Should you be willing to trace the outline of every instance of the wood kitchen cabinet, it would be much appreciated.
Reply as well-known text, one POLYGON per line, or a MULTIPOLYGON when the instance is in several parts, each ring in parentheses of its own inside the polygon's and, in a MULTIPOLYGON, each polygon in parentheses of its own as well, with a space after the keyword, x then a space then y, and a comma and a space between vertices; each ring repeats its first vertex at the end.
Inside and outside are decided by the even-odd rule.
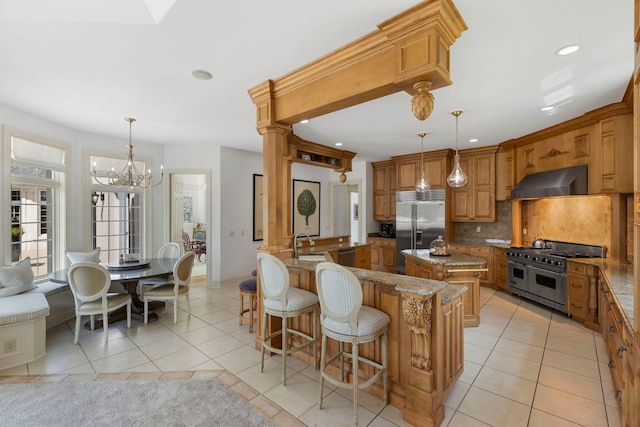
POLYGON ((449 245, 449 249, 451 253, 459 253, 483 259, 486 263, 486 267, 488 271, 481 272, 478 277, 480 285, 495 288, 494 270, 493 263, 493 248, 489 246, 480 246, 466 245, 454 243, 449 245))
POLYGON ((593 194, 610 193, 631 193, 633 189, 633 163, 629 159, 629 153, 633 153, 633 136, 632 113, 614 116, 600 121, 595 127, 600 144, 596 144, 593 155, 590 161, 589 193, 593 194))
MULTIPOLYGON (((431 189, 444 189, 447 187, 446 178, 449 172, 450 159, 452 154, 450 149, 424 152, 424 165, 425 177, 431 189)), ((398 191, 414 191, 421 172, 420 164, 421 154, 417 153, 408 155, 391 157, 396 162, 397 172, 397 187, 398 191)))
POLYGON ((604 275, 600 274, 598 279, 599 283, 599 320, 602 327, 602 334, 606 344, 606 350, 609 357, 608 366, 616 393, 615 397, 622 415, 622 426, 637 426, 639 419, 638 397, 640 384, 638 384, 639 376, 636 372, 636 357, 633 342, 634 342, 632 328, 604 275))
POLYGON ((373 270, 394 273, 396 272, 396 245, 395 239, 376 237, 369 237, 368 242, 371 246, 371 269, 373 270))
POLYGON ((496 200, 509 200, 512 187, 526 175, 582 165, 588 165, 589 176, 588 185, 588 194, 629 193, 633 192, 633 158, 629 155, 633 150, 633 109, 627 99, 589 112, 576 118, 525 136, 501 143, 497 154, 496 177, 496 200))
POLYGON ((370 270, 371 268, 371 250, 370 245, 363 245, 355 247, 355 267, 370 270))
POLYGON ((483 262, 476 257, 471 258, 458 254, 452 252, 451 257, 434 261, 423 258, 419 255, 406 254, 402 252, 405 257, 406 275, 434 280, 444 281, 453 284, 466 287, 467 291, 463 295, 464 321, 464 327, 478 326, 480 323, 480 297, 478 276, 480 270, 486 268, 483 262))
POLYGON ((495 289, 508 293, 511 293, 508 289, 507 274, 508 276, 508 268, 506 250, 502 248, 493 247, 493 265, 495 285, 495 289))
POLYGON ((598 319, 597 275, 595 266, 578 262, 569 261, 567 264, 567 306, 568 314, 574 318, 574 320, 582 322, 584 326, 596 331, 600 331, 600 327, 598 319))
POLYGON ((468 182, 464 187, 452 188, 452 199, 451 203, 452 221, 457 222, 495 222, 496 218, 495 175, 495 156, 496 146, 467 150, 460 157, 460 163, 463 170, 468 175, 468 182))
POLYGON ((511 199, 511 191, 516 183, 515 170, 516 166, 515 157, 515 150, 513 146, 509 147, 501 145, 496 154, 496 201, 503 201, 511 199))
POLYGON ((373 203, 373 219, 380 221, 395 221, 396 209, 396 192, 397 186, 396 165, 396 161, 385 161, 372 163, 374 177, 373 184, 373 192, 374 196, 373 203))

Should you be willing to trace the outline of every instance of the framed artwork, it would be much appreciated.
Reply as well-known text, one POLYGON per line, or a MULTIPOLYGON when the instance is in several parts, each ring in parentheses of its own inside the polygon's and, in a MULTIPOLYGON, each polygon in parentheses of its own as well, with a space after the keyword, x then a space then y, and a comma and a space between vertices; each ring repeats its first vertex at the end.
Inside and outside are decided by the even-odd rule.
POLYGON ((193 207, 193 202, 192 197, 186 196, 184 197, 183 198, 183 219, 185 223, 187 223, 191 222, 192 211, 193 207))
POLYGON ((292 205, 293 219, 292 217, 293 230, 293 234, 301 233, 305 233, 311 236, 320 236, 320 182, 297 180, 294 179, 292 192, 293 196, 292 205))
POLYGON ((259 241, 263 240, 263 175, 259 174, 253 174, 253 241, 259 241))

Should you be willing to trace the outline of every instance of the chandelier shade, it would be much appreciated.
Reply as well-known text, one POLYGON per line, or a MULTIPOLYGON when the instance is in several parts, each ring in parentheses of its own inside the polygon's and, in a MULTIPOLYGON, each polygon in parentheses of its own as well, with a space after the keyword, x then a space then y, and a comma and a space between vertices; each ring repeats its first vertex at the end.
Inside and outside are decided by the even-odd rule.
POLYGON ((416 185, 416 191, 420 192, 424 192, 429 190, 430 186, 426 178, 424 168, 424 136, 426 136, 426 132, 422 132, 417 135, 421 138, 421 153, 420 168, 421 172, 420 177, 416 185))
POLYGON ((105 177, 99 177, 96 170, 96 161, 92 166, 92 176, 95 182, 101 185, 108 186, 129 187, 130 189, 137 188, 148 188, 156 186, 162 183, 164 174, 163 165, 160 166, 160 178, 158 182, 154 183, 150 168, 146 174, 139 170, 133 157, 132 130, 132 123, 137 120, 133 118, 125 118, 129 123, 129 138, 127 162, 123 169, 118 172, 114 167, 109 171, 106 172, 106 182, 104 181, 105 177))
POLYGON ((460 165, 460 157, 458 151, 458 117, 462 114, 462 110, 457 110, 450 113, 456 117, 456 149, 453 162, 453 167, 452 171, 447 178, 447 182, 450 187, 457 188, 465 186, 468 180, 467 176, 462 169, 460 165))

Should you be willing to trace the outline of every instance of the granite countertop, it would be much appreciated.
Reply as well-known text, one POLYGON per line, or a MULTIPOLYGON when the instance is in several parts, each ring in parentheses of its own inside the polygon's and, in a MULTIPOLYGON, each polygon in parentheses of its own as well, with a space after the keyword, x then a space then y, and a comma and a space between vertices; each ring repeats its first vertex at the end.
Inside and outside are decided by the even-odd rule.
MULTIPOLYGON (((460 295, 466 291, 466 287, 455 285, 440 281, 414 277, 385 272, 349 267, 344 267, 354 273, 357 278, 362 281, 370 281, 394 287, 399 292, 404 292, 417 294, 421 296, 430 297, 441 291, 441 304, 446 304, 452 299, 460 295)), ((292 258, 283 260, 284 264, 288 267, 306 270, 314 272, 316 266, 319 261, 307 261, 292 258)), ((330 262, 331 258, 328 253, 325 256, 330 262)))
POLYGON ((412 250, 409 249, 400 251, 405 255, 413 257, 434 265, 457 266, 467 266, 484 265, 487 263, 484 259, 463 254, 451 253, 451 256, 430 256, 430 249, 422 249, 412 250))
POLYGON ((609 259, 597 258, 572 258, 567 260, 569 261, 588 264, 597 266, 603 274, 610 285, 615 296, 626 319, 629 330, 634 331, 634 269, 632 264, 609 259))
POLYGON ((325 252, 338 251, 344 249, 354 248, 362 246, 370 246, 370 243, 366 243, 352 242, 354 243, 347 242, 349 243, 344 243, 321 245, 317 245, 301 247, 298 248, 298 254, 316 254, 319 252, 325 252))

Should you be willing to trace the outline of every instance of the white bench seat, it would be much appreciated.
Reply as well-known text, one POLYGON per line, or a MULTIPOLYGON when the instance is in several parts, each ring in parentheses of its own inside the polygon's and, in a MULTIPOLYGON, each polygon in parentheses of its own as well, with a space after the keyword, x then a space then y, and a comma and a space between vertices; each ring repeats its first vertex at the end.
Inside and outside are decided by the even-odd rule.
POLYGON ((41 293, 28 292, 26 293, 0 298, 0 370, 6 369, 38 359, 46 353, 46 319, 50 311, 45 295, 41 293))
POLYGON ((75 307, 73 295, 68 284, 48 281, 38 283, 36 288, 26 293, 29 294, 44 294, 50 308, 50 313, 46 320, 47 329, 51 328, 75 317, 75 307))

